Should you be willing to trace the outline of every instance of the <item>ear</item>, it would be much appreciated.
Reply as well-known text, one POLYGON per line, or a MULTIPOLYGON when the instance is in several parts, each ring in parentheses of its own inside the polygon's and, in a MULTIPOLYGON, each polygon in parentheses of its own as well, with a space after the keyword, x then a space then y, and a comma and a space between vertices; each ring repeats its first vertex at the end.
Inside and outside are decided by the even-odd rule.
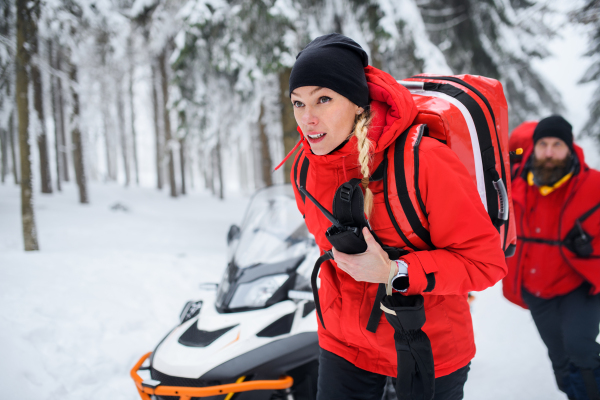
POLYGON ((357 111, 356 109, 356 114, 359 115, 363 113, 364 111, 365 110, 361 107, 358 107, 357 111))

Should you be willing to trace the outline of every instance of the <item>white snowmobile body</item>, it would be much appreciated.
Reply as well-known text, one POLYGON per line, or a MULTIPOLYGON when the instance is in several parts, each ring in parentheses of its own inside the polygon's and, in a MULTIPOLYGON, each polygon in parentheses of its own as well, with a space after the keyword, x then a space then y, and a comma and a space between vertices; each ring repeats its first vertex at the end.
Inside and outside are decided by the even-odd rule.
POLYGON ((180 317, 181 323, 164 338, 150 356, 149 368, 152 380, 141 381, 135 368, 132 374, 142 398, 162 400, 199 398, 232 400, 313 399, 316 392, 316 381, 319 353, 315 307, 310 288, 309 278, 319 250, 297 210, 291 185, 266 188, 254 196, 247 210, 242 227, 232 226, 228 235, 230 262, 219 285, 201 292, 198 300, 187 303, 180 317), (289 375, 294 379, 293 387, 289 375))

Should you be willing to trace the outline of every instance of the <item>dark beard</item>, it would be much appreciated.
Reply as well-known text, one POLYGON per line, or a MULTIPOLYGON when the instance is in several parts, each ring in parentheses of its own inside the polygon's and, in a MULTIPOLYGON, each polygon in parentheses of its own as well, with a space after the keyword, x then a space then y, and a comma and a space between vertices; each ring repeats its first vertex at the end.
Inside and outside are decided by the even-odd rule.
POLYGON ((534 153, 533 157, 531 170, 534 176, 534 183, 538 186, 552 186, 562 178, 569 173, 572 168, 571 161, 572 156, 570 154, 562 160, 555 160, 546 158, 537 160, 534 153))

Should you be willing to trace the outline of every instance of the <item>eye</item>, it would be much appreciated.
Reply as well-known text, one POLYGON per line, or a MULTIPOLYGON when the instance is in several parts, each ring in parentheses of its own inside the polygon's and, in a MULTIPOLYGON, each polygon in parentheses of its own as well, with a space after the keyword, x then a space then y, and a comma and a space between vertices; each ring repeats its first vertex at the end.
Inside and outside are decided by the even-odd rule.
POLYGON ((330 97, 326 96, 322 96, 318 99, 318 103, 327 103, 332 100, 330 97))
POLYGON ((301 102, 296 100, 297 101, 293 101, 292 103, 294 107, 299 108, 304 106, 304 103, 301 102))

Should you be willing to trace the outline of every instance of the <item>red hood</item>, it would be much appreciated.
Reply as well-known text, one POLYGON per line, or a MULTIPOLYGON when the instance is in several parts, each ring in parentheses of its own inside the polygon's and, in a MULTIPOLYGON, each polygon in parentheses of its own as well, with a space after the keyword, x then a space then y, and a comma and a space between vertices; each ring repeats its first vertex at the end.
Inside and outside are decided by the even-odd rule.
MULTIPOLYGON (((371 66, 367 66, 365 70, 371 101, 370 105, 373 116, 368 136, 374 143, 373 153, 381 152, 394 142, 396 138, 410 126, 418 113, 416 106, 409 91, 401 85, 389 74, 371 66)), ((329 154, 321 156, 316 156, 307 150, 307 155, 312 162, 325 163, 333 162, 352 155, 357 157, 358 153, 356 141, 356 137, 352 136, 348 143, 340 149, 329 154)), ((299 126, 298 131, 305 149, 310 149, 310 145, 306 140, 299 126)))
POLYGON ((526 152, 532 144, 533 133, 538 122, 536 121, 528 121, 524 122, 515 128, 511 133, 509 139, 509 151, 514 151, 521 148, 526 152))

